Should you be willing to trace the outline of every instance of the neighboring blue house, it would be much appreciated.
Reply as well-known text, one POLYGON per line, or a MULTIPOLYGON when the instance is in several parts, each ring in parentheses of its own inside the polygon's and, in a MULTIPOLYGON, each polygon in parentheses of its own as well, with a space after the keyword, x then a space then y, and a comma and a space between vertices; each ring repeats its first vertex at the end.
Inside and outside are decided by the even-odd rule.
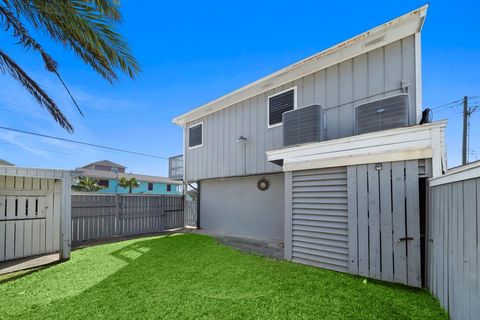
POLYGON ((126 167, 116 163, 106 160, 96 162, 92 163, 76 169, 76 170, 81 172, 80 176, 90 177, 98 181, 98 184, 102 186, 103 188, 97 192, 102 193, 127 193, 129 192, 128 188, 124 188, 118 185, 118 180, 122 177, 129 179, 133 177, 138 181, 139 187, 132 189, 132 193, 137 194, 182 194, 181 182, 172 180, 166 177, 142 175, 125 172, 126 167))

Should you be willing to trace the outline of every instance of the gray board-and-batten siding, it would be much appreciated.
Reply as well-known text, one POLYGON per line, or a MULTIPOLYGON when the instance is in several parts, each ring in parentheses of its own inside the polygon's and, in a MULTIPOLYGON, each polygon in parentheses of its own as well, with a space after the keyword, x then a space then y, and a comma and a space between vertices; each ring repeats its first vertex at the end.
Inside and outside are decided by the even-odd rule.
POLYGON ((409 82, 408 90, 409 98, 409 125, 417 124, 415 57, 415 36, 410 36, 403 39, 347 60, 299 79, 210 114, 187 124, 184 132, 188 143, 188 127, 203 122, 203 146, 190 149, 185 143, 185 169, 186 179, 191 181, 215 178, 258 174, 281 171, 281 167, 267 161, 265 151, 282 148, 282 125, 268 129, 267 108, 267 98, 279 92, 296 87, 297 108, 319 103, 326 111, 326 139, 334 139, 354 135, 354 108, 363 103, 402 93, 401 84, 403 79, 409 82), (242 135, 248 139, 245 144, 237 143, 237 139, 242 135))

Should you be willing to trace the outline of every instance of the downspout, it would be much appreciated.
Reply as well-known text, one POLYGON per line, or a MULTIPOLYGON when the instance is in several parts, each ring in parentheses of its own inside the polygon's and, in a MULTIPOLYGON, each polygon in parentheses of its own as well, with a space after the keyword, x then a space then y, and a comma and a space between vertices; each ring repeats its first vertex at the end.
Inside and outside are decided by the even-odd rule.
POLYGON ((200 202, 201 196, 200 198, 201 190, 201 185, 200 181, 197 181, 197 220, 196 225, 197 229, 201 229, 200 224, 200 202))

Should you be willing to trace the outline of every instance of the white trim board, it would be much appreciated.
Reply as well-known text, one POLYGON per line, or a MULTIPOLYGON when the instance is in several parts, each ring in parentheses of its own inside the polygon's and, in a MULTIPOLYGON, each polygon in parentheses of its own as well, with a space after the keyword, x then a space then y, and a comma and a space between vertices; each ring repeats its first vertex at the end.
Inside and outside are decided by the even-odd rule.
POLYGON ((173 119, 173 123, 182 126, 207 115, 228 107, 237 103, 308 75, 357 56, 371 51, 420 32, 422 28, 428 7, 428 4, 379 26, 298 62, 293 64, 245 86, 173 119))
POLYGON ((60 179, 69 178, 73 175, 79 172, 67 170, 48 169, 34 168, 29 168, 10 166, 0 166, 0 175, 11 176, 16 176, 37 178, 41 178, 60 179))
POLYGON ((459 167, 453 169, 449 171, 444 175, 436 177, 429 179, 430 187, 451 183, 471 179, 480 178, 480 161, 475 161, 477 162, 472 163, 459 167))
POLYGON ((446 126, 446 121, 440 121, 434 123, 368 133, 344 138, 312 143, 294 147, 290 147, 277 150, 267 151, 268 161, 283 160, 283 171, 291 171, 371 163, 397 161, 428 158, 432 158, 432 175, 436 177, 442 175, 443 167, 444 130, 446 126))

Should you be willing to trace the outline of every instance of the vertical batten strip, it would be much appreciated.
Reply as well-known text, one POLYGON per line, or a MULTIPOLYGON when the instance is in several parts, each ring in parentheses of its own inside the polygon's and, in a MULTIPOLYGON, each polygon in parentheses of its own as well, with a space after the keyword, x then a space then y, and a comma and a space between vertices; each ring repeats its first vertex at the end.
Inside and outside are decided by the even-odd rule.
POLYGON ((368 201, 367 178, 367 165, 357 165, 357 199, 358 203, 357 207, 358 213, 358 254, 359 274, 363 276, 369 276, 369 247, 368 212, 368 201))
POLYGON ((380 206, 379 202, 380 196, 379 191, 379 175, 374 163, 367 166, 368 176, 368 204, 369 216, 368 220, 369 228, 369 256, 370 276, 377 279, 381 279, 381 264, 380 260, 381 256, 380 247, 380 206))
POLYGON ((394 272, 394 281, 400 283, 407 284, 407 267, 406 246, 405 241, 400 240, 406 236, 405 219, 406 221, 405 202, 405 161, 392 162, 392 188, 393 202, 392 200, 393 208, 393 222, 394 230, 393 228, 394 244, 394 264, 395 268, 394 272))
POLYGON ((349 259, 349 272, 355 274, 359 274, 358 257, 358 228, 357 205, 357 179, 356 166, 348 166, 347 169, 347 181, 348 215, 348 237, 349 259))
POLYGON ((418 160, 406 161, 406 176, 405 180, 406 188, 406 221, 407 237, 410 237, 414 239, 406 241, 408 254, 407 259, 407 280, 408 285, 416 287, 421 287, 421 259, 420 255, 421 251, 420 230, 420 208, 419 199, 418 160))
POLYGON ((392 183, 391 176, 391 163, 383 163, 380 173, 380 179, 379 183, 380 193, 380 216, 381 248, 382 274, 381 279, 387 281, 393 281, 394 268, 393 253, 394 242, 392 236, 393 231, 392 216, 392 200, 391 187, 392 183))

